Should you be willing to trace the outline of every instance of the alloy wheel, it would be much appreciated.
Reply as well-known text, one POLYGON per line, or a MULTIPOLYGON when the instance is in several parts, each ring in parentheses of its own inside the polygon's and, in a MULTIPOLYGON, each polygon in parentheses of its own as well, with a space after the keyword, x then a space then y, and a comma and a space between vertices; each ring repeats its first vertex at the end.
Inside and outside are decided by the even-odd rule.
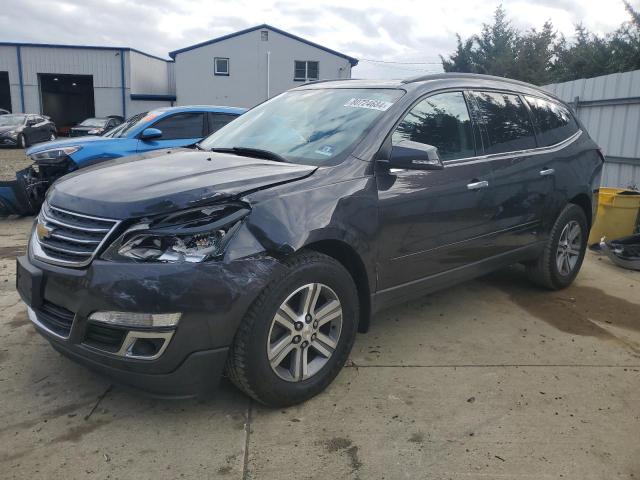
POLYGON ((582 246, 582 231, 578 222, 573 220, 565 225, 560 235, 556 255, 556 263, 559 273, 564 276, 568 276, 573 272, 580 257, 582 246))
POLYGON ((268 359, 272 369, 281 379, 291 382, 298 382, 308 379, 320 371, 333 355, 338 343, 342 328, 342 305, 336 293, 326 285, 318 283, 311 283, 301 287, 288 296, 278 309, 271 323, 266 347, 268 359))

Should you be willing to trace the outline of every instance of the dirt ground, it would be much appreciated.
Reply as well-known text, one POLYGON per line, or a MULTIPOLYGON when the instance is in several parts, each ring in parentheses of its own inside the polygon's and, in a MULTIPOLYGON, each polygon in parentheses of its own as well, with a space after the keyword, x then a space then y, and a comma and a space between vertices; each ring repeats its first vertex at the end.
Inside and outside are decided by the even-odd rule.
POLYGON ((519 268, 511 268, 378 314, 369 333, 358 337, 347 366, 327 391, 303 405, 286 409, 269 409, 255 404, 224 381, 216 398, 207 402, 149 400, 124 390, 60 356, 35 332, 15 291, 15 256, 24 250, 31 219, 0 220, 0 477, 4 479, 106 478, 167 479, 181 478, 264 479, 401 479, 640 479, 640 273, 617 269, 604 258, 589 254, 575 285, 555 294, 530 287, 519 268))
POLYGON ((24 153, 25 150, 2 147, 0 147, 0 181, 9 180, 15 180, 15 172, 28 166, 32 163, 24 153))

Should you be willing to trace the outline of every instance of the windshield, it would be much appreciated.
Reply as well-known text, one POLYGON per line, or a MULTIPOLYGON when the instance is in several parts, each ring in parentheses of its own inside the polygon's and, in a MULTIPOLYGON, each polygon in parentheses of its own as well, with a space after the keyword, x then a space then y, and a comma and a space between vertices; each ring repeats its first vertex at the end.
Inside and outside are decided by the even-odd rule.
POLYGON ((205 149, 222 149, 240 147, 267 150, 280 156, 288 162, 311 165, 334 165, 341 162, 374 123, 404 92, 396 89, 311 89, 286 92, 252 109, 202 141, 199 145, 205 149))
POLYGON ((26 117, 25 115, 17 115, 9 114, 0 116, 0 126, 19 126, 23 125, 26 117))
POLYGON ((107 123, 107 119, 97 118, 88 118, 80 123, 79 126, 92 127, 102 127, 107 123))
POLYGON ((154 112, 144 112, 133 116, 128 119, 123 123, 105 133, 103 137, 118 138, 125 137, 131 130, 136 128, 140 125, 144 123, 149 122, 157 116, 154 112))

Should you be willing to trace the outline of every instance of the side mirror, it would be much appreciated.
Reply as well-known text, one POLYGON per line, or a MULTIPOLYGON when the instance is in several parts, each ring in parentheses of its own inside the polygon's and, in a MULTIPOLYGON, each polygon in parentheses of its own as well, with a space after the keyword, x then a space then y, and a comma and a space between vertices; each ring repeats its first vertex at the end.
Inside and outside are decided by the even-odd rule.
POLYGON ((417 142, 404 140, 392 146, 389 162, 389 167, 392 168, 416 170, 442 170, 444 166, 438 154, 437 147, 417 142))
POLYGON ((154 139, 162 137, 162 131, 158 129, 154 128, 147 128, 141 133, 140 137, 141 139, 146 140, 154 139))
POLYGON ((34 119, 28 119, 26 125, 29 126, 33 126, 37 124, 37 121, 34 119))

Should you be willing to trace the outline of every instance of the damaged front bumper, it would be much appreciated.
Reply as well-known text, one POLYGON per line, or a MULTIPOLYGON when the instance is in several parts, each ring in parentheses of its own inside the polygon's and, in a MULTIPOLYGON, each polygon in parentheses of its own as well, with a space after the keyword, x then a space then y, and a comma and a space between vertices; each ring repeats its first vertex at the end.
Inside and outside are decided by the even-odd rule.
POLYGON ((50 185, 60 177, 74 170, 72 161, 66 161, 56 165, 42 165, 36 164, 16 172, 16 180, 6 181, 0 181, 0 217, 12 215, 24 216, 37 214, 43 202, 50 185))
POLYGON ((26 256, 17 258, 17 289, 27 305, 33 325, 59 352, 119 383, 158 397, 184 398, 189 397, 206 397, 217 385, 224 368, 227 354, 240 321, 249 307, 275 270, 282 267, 278 261, 266 254, 225 262, 210 262, 199 264, 181 264, 159 263, 153 264, 123 263, 95 260, 85 269, 69 268, 51 265, 26 256), (122 312, 125 318, 129 314, 148 312, 159 315, 179 312, 180 318, 176 325, 144 328, 138 325, 116 325, 95 321, 91 314, 98 312, 122 312), (131 339, 150 339, 158 350, 137 350, 131 339))
POLYGON ((602 240, 600 244, 601 250, 605 252, 613 263, 623 268, 633 270, 640 271, 640 234, 636 234, 611 241, 602 240))
POLYGON ((0 181, 0 217, 12 215, 32 215, 37 213, 43 201, 49 182, 43 180, 37 171, 32 167, 28 167, 16 173, 16 179, 11 181, 0 181))

